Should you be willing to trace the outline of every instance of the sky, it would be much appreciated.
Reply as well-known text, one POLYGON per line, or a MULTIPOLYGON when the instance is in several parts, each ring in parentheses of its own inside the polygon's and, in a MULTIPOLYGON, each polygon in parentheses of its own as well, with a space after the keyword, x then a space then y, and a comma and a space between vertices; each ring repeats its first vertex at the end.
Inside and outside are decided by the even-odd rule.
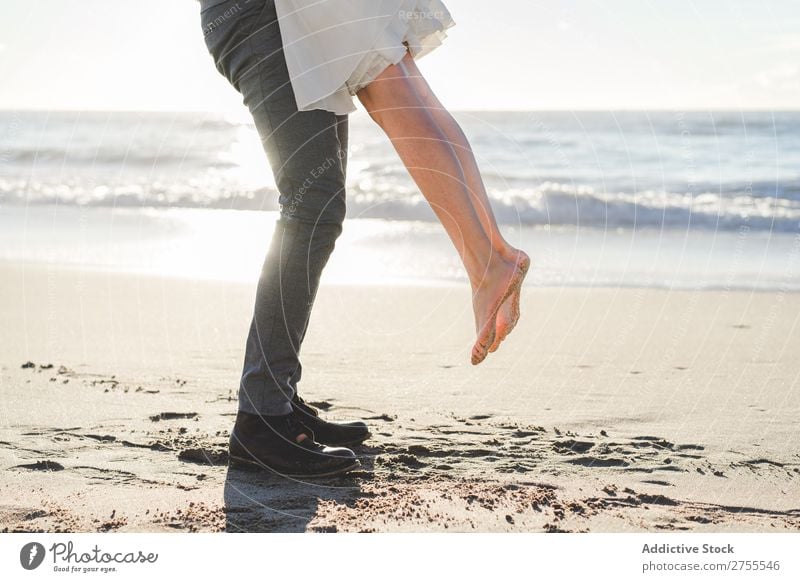
MULTIPOLYGON (((456 23, 442 46, 420 60, 420 68, 444 104, 451 109, 550 109, 573 110, 596 109, 800 109, 800 3, 796 0, 610 0, 584 1, 554 0, 450 0, 445 2, 456 23)), ((145 110, 184 110, 240 112, 243 107, 239 96, 216 71, 203 41, 197 0, 1 0, 0 15, 5 28, 0 38, 0 109, 145 110)))

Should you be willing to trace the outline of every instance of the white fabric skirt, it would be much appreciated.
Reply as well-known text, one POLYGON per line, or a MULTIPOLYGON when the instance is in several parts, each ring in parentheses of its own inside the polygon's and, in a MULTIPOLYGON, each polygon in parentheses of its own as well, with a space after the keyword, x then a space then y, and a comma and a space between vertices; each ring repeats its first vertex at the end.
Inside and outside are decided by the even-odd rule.
POLYGON ((356 92, 367 85, 390 65, 398 63, 408 51, 417 60, 441 44, 446 37, 446 30, 455 24, 449 12, 441 0, 275 0, 288 71, 299 110, 325 109, 338 114, 350 113, 356 110, 353 99, 356 92))

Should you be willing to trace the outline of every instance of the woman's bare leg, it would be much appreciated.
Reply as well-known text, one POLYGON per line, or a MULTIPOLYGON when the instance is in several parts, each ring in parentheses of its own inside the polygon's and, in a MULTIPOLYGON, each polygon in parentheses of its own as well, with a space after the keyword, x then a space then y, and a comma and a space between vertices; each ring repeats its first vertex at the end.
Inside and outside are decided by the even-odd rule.
MULTIPOLYGON (((482 206, 480 215, 483 219, 484 228, 490 235, 494 249, 509 261, 519 261, 526 272, 531 262, 524 252, 514 247, 505 240, 495 220, 487 193, 471 147, 460 126, 450 113, 444 108, 432 92, 429 92, 429 107, 438 123, 457 152, 470 190, 477 194, 482 206)), ((518 289, 503 305, 498 313, 496 321, 496 337, 489 351, 494 352, 515 327, 520 315, 520 290, 518 289)), ((426 82, 421 75, 414 80, 427 86, 426 82)))
MULTIPOLYGON (((485 231, 489 237, 495 250, 508 261, 520 261, 527 272, 531 260, 524 253, 507 242, 504 238, 496 222, 483 180, 469 142, 458 123, 438 99, 417 67, 415 61, 407 54, 404 63, 417 93, 423 101, 434 119, 453 147, 458 157, 467 186, 479 201, 478 213, 485 231)), ((496 337, 489 351, 494 352, 501 342, 511 331, 516 324, 519 317, 520 301, 520 294, 518 290, 509 300, 504 303, 497 316, 496 327, 496 337)))
POLYGON ((473 192, 467 183, 467 177, 455 148, 439 125, 419 93, 408 70, 410 55, 406 55, 401 66, 391 65, 374 81, 358 93, 359 98, 371 116, 385 131, 413 178, 439 218, 461 257, 473 288, 473 306, 478 337, 473 348, 473 364, 482 361, 496 337, 495 324, 497 313, 505 300, 516 291, 522 279, 517 261, 505 257, 492 244, 498 230, 492 216, 489 222, 491 227, 488 231, 484 228, 487 212, 479 193, 473 192))

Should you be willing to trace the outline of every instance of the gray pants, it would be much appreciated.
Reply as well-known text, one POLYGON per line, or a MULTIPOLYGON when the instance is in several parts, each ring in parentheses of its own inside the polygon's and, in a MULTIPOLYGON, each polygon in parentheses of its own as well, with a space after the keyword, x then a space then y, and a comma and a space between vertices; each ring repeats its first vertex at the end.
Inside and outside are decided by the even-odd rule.
POLYGON ((302 370, 299 355, 322 272, 342 228, 345 212, 345 182, 348 130, 348 117, 323 110, 298 112, 285 61, 274 0, 203 0, 201 18, 206 44, 219 72, 239 91, 252 115, 273 172, 279 193, 280 215, 260 274, 253 315, 248 334, 239 393, 239 410, 273 416, 289 413, 302 370))

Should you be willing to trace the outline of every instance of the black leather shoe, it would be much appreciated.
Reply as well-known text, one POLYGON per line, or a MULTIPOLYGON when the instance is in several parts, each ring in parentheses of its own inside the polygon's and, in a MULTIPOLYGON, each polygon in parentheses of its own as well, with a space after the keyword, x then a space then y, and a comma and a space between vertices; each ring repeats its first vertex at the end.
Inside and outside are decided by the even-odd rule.
POLYGON ((319 411, 307 403, 296 394, 292 401, 292 405, 298 419, 312 431, 317 442, 332 446, 351 446, 360 444, 372 435, 364 421, 355 421, 343 423, 334 423, 326 421, 319 417, 319 411))
POLYGON ((229 441, 229 462, 230 466, 245 465, 267 469, 288 477, 323 477, 337 475, 359 467, 359 462, 349 448, 324 446, 314 440, 313 431, 299 421, 294 413, 282 416, 262 416, 239 411, 229 441))

